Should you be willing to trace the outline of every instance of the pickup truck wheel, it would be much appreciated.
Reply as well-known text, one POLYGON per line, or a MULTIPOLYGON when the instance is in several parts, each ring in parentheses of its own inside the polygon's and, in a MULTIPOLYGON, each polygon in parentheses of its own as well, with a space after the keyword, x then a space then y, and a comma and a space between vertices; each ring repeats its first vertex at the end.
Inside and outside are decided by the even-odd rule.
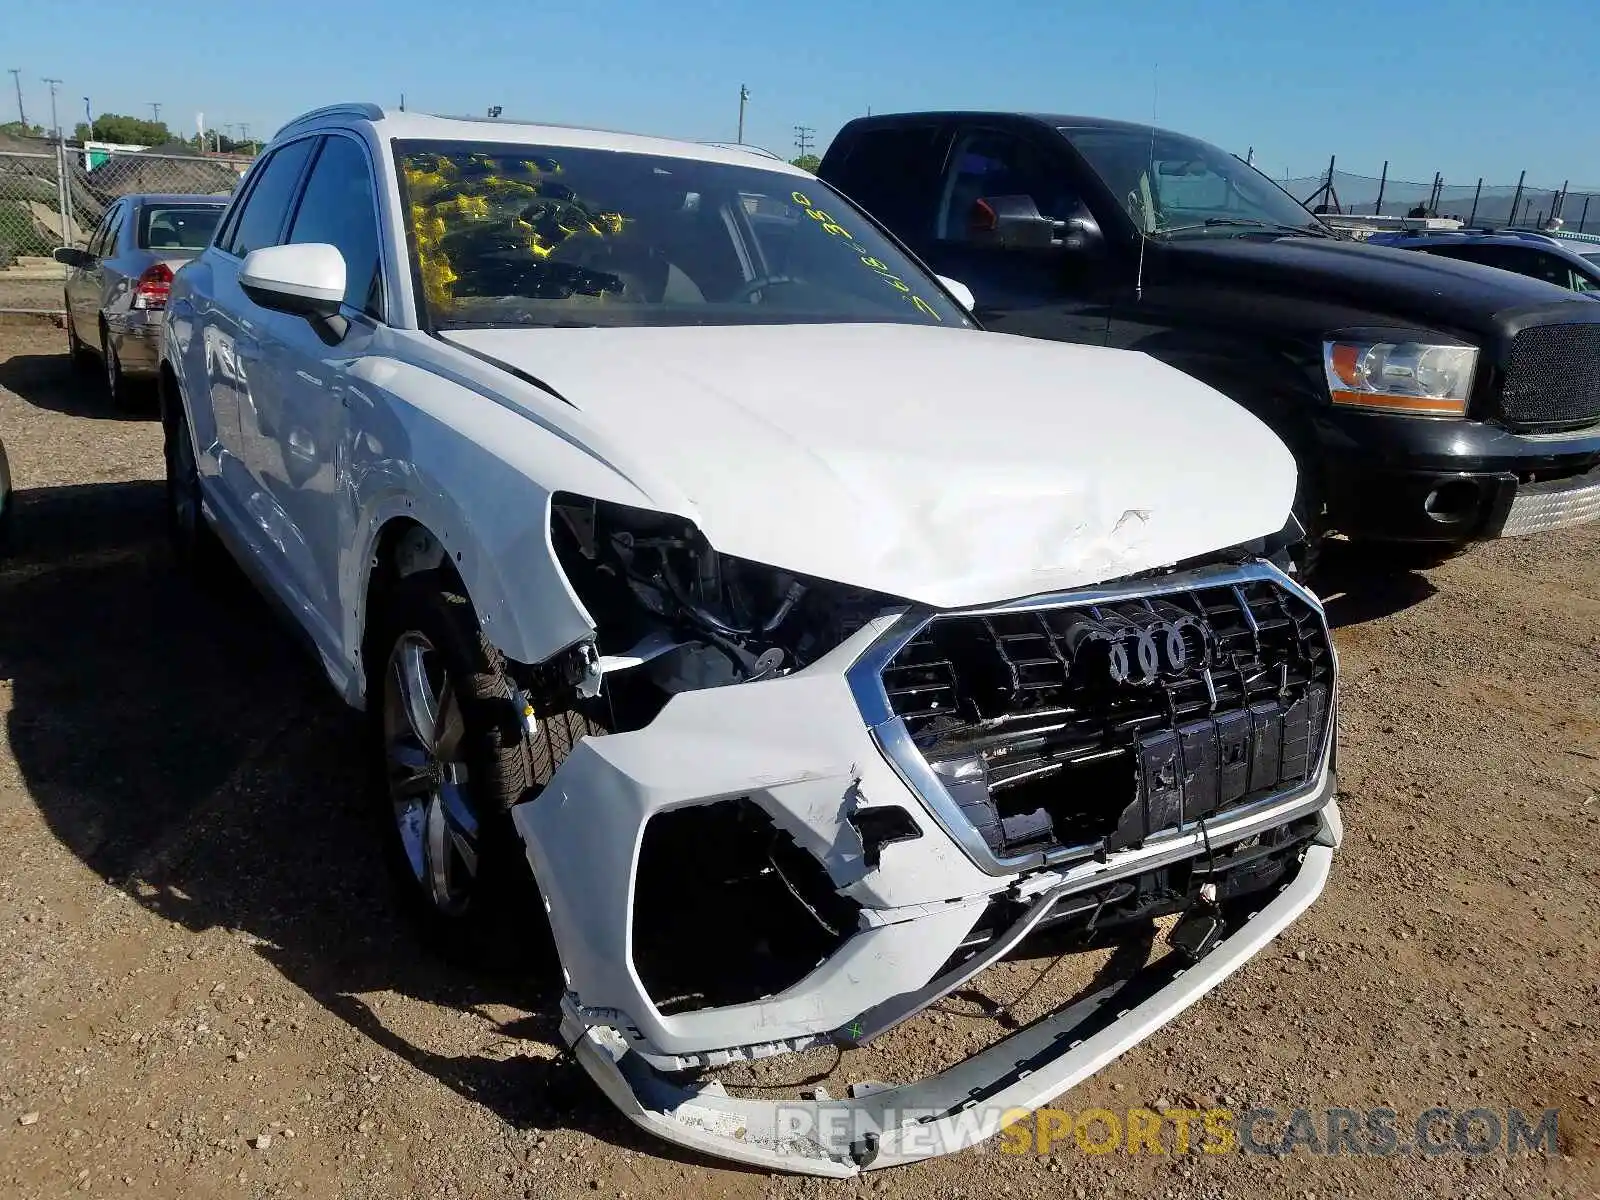
POLYGON ((540 737, 530 740, 502 654, 480 633, 470 602, 453 580, 429 571, 403 579, 382 601, 367 671, 374 786, 385 825, 386 857, 404 904, 426 941, 445 956, 483 967, 525 966, 531 953, 546 948, 539 924, 543 910, 508 810, 537 792, 579 738, 601 728, 575 712, 554 712, 542 722, 540 737))

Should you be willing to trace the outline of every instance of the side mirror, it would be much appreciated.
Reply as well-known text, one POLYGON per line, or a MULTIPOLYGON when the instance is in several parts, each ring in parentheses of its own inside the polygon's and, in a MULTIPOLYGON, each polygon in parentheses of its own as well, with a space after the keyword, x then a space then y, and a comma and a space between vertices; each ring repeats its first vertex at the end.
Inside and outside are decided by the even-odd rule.
POLYGON ((1102 232, 1093 217, 1083 213, 1061 220, 1054 220, 1041 214, 1030 195, 984 197, 974 202, 968 221, 968 238, 974 245, 1008 249, 1083 252, 1099 250, 1104 244, 1102 232))
POLYGON ((346 265, 339 250, 329 243, 306 243, 267 247, 251 251, 244 260, 238 277, 241 289, 250 300, 261 307, 314 319, 337 317, 346 289, 346 265))
POLYGON ((340 251, 329 243, 308 243, 265 247, 248 253, 241 267, 238 281, 243 292, 254 303, 264 308, 307 318, 321 341, 330 346, 338 344, 348 331, 348 320, 339 313, 346 286, 346 265, 340 251))
POLYGON ((81 269, 91 264, 93 260, 86 250, 76 247, 62 246, 56 248, 53 252, 53 257, 55 261, 72 268, 81 269))
MULTIPOLYGON (((945 276, 940 275, 935 277, 968 313, 972 313, 975 308, 975 297, 968 287, 962 282, 945 276)), ((1600 297, 1600 292, 1595 294, 1600 297)))

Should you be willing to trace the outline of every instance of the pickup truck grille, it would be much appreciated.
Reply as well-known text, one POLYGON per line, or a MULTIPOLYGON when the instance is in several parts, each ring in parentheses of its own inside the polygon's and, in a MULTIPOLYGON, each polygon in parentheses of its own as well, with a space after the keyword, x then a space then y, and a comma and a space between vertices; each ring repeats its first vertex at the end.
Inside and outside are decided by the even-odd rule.
POLYGON ((889 661, 881 676, 889 703, 937 779, 998 859, 1066 847, 1117 849, 1229 808, 1305 785, 1315 776, 1330 732, 1335 666, 1324 618, 1315 606, 1269 579, 1170 591, 1117 602, 935 617, 889 661))
POLYGON ((1520 331, 1513 341, 1501 394, 1501 412, 1508 424, 1521 429, 1577 428, 1600 420, 1600 322, 1535 326, 1520 331))

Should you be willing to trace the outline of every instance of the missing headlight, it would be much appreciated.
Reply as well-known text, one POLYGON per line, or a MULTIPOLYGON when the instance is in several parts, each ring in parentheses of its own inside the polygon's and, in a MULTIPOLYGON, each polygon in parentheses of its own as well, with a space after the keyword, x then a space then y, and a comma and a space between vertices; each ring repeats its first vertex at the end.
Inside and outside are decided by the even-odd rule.
POLYGON ((619 718, 619 729, 646 723, 672 693, 779 676, 800 669, 841 643, 874 616, 897 606, 893 598, 719 553, 690 522, 679 516, 623 506, 563 493, 552 498, 551 533, 559 563, 595 623, 598 655, 624 657, 641 644, 671 642, 675 648, 651 654, 647 671, 624 670, 606 684, 612 700, 633 711, 632 719, 619 718))

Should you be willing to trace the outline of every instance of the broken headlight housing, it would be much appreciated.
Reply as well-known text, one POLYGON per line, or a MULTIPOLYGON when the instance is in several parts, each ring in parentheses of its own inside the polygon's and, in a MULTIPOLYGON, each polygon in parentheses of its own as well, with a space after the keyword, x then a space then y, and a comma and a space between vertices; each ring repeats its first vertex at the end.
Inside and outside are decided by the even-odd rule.
POLYGON ((903 604, 879 593, 822 580, 718 552, 691 522, 680 516, 559 493, 551 501, 552 543, 565 573, 595 623, 597 648, 603 661, 651 663, 654 682, 666 693, 756 680, 799 670, 840 644, 873 617, 903 604))

